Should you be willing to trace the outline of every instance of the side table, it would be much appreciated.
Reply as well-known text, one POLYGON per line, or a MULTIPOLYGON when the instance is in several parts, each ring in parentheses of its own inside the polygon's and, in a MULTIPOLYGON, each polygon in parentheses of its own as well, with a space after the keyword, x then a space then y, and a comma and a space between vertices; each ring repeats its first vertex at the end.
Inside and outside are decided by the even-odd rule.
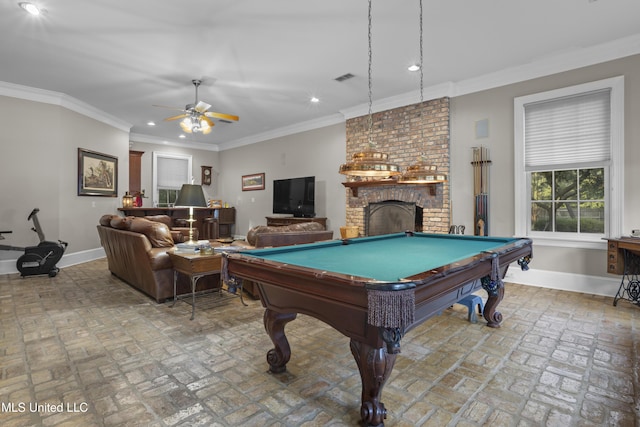
MULTIPOLYGON (((195 319, 195 291, 198 280, 202 277, 214 274, 221 274, 222 266, 222 255, 217 253, 211 254, 181 253, 169 250, 168 254, 173 264, 174 274, 174 300, 171 307, 174 306, 177 300, 177 291, 176 287, 178 274, 181 273, 186 275, 190 278, 191 288, 191 298, 192 314, 190 320, 195 319)), ((240 285, 239 290, 239 294, 242 304, 247 305, 244 301, 242 294, 242 286, 240 285)), ((223 282, 221 277, 219 290, 222 289, 223 282)))
POLYGON ((607 262, 607 270, 609 273, 622 275, 621 283, 617 293, 614 299, 613 304, 615 307, 620 299, 627 300, 637 305, 640 305, 640 238, 636 237, 607 238, 608 243, 607 262))

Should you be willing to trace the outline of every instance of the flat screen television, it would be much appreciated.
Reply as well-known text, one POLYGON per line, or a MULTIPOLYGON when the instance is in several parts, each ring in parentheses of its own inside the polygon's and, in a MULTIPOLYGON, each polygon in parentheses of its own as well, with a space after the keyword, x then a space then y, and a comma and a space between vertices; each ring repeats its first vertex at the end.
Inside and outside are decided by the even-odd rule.
POLYGON ((291 214, 296 217, 315 217, 315 176, 308 177, 304 177, 275 180, 273 182, 273 214, 291 214))

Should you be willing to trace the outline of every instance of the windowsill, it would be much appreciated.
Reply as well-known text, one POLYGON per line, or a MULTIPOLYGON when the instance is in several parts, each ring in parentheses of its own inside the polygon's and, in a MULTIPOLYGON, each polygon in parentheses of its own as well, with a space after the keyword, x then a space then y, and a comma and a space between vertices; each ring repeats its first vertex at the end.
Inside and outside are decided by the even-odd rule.
POLYGON ((589 249, 606 250, 607 248, 606 240, 604 238, 586 239, 575 239, 556 237, 532 236, 528 236, 533 241, 534 245, 540 246, 561 247, 572 248, 589 249))

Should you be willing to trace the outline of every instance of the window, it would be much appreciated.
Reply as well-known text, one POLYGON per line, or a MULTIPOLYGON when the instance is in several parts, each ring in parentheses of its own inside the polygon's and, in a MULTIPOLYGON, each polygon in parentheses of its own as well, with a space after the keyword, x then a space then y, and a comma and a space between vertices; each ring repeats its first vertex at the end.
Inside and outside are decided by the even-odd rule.
POLYGON ((605 80, 523 97, 515 98, 515 168, 516 234, 531 237, 550 244, 590 247, 594 244, 601 245, 602 237, 620 234, 622 221, 623 167, 622 155, 623 145, 623 76, 605 80))
POLYGON ((191 182, 192 161, 192 157, 187 155, 168 154, 153 152, 153 179, 154 205, 158 207, 173 207, 182 185, 191 182))

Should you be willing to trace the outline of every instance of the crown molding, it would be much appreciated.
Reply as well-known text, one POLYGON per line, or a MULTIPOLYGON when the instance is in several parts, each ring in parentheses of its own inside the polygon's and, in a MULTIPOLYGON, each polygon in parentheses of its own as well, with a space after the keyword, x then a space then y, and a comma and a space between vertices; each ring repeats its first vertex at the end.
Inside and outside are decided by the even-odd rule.
POLYGON ((4 96, 37 102, 60 106, 85 116, 114 127, 122 131, 129 132, 132 126, 131 124, 98 109, 84 102, 63 93, 36 88, 0 81, 0 96, 4 96))
POLYGON ((222 151, 230 149, 253 144, 277 138, 325 127, 345 122, 344 114, 336 113, 331 115, 308 121, 298 123, 293 125, 272 130, 247 137, 219 144, 220 150, 222 151))
POLYGON ((558 52, 541 58, 537 58, 526 64, 509 68, 474 78, 461 81, 456 83, 450 96, 460 96, 473 93, 560 73, 640 54, 640 34, 631 36, 606 43, 586 48, 576 48, 569 51, 558 52))
POLYGON ((190 148, 208 151, 220 151, 219 146, 216 144, 191 141, 181 139, 171 140, 154 136, 136 133, 130 133, 129 138, 130 142, 135 142, 169 146, 175 146, 183 148, 190 148))

